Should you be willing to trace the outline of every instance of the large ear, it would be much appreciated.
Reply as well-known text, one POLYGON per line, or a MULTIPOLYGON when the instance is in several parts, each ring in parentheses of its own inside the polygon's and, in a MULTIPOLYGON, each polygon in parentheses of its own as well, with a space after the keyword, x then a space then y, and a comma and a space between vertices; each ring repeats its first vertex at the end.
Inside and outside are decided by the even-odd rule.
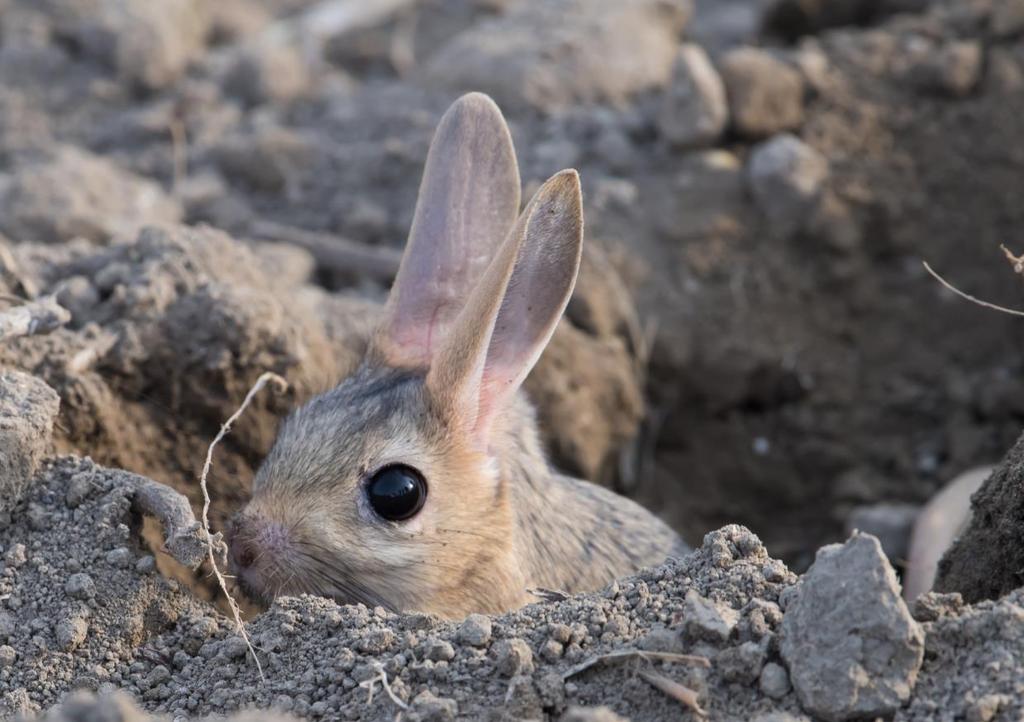
POLYGON ((406 250, 386 306, 385 321, 373 344, 387 363, 397 366, 427 367, 445 331, 466 302, 467 297, 517 218, 520 202, 520 179, 511 136, 500 110, 488 96, 472 92, 459 98, 443 116, 430 146, 406 250))
POLYGON ((581 189, 577 172, 567 169, 553 176, 540 188, 520 218, 471 295, 444 342, 429 371, 426 382, 429 392, 473 432, 475 441, 486 448, 491 423, 511 395, 515 393, 543 351, 563 313, 573 289, 580 264, 583 229, 581 189))

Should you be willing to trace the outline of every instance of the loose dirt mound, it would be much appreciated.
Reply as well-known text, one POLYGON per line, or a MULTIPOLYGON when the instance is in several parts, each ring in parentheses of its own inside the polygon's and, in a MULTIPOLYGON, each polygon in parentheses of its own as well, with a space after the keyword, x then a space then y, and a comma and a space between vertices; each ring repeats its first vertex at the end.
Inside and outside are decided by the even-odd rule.
MULTIPOLYGON (((199 501, 195 480, 207 444, 259 374, 272 370, 290 381, 288 396, 261 396, 217 451, 211 485, 215 528, 240 506, 283 413, 343 377, 361 357, 406 235, 428 142, 440 113, 461 90, 488 90, 501 97, 512 127, 527 190, 561 167, 579 167, 585 190, 588 250, 567 318, 527 384, 555 465, 636 496, 696 543, 711 529, 737 522, 755 530, 773 556, 801 571, 854 520, 876 520, 896 566, 913 508, 961 469, 997 460, 1019 434, 1024 405, 1019 341, 1012 320, 951 298, 919 266, 923 257, 967 290, 1012 307, 1021 305, 1019 285, 996 248, 1021 228, 1019 120, 1024 110, 1024 15, 1017 0, 853 0, 837 3, 653 0, 606 2, 458 0, 351 4, 358 12, 287 0, 208 3, 176 0, 157 14, 146 0, 0 0, 0 293, 23 298, 53 294, 72 316, 62 329, 0 343, 0 438, 21 451, 0 461, 0 643, 0 682, 6 711, 43 711, 74 688, 126 688, 148 712, 194 716, 268 704, 310 717, 392 718, 400 709, 374 679, 380 663, 406 718, 596 717, 569 707, 605 704, 634 719, 661 719, 683 709, 636 672, 654 672, 691 685, 713 718, 785 719, 805 708, 837 720, 852 712, 833 680, 793 673, 808 689, 793 691, 777 638, 794 578, 751 534, 733 526, 709 535, 697 556, 623 581, 603 594, 549 603, 466 628, 306 599, 284 601, 252 623, 269 675, 262 686, 225 621, 211 612, 208 569, 195 574, 141 544, 116 476, 76 457, 145 474, 199 501), (709 656, 711 667, 618 658, 563 679, 589 656, 642 644, 709 656), (70 454, 29 484, 52 425, 56 452, 70 454)), ((1021 612, 1016 594, 961 610, 954 598, 931 598, 918 611, 926 644, 923 663, 874 696, 900 702, 897 718, 930 719, 940 712, 983 719, 1019 714, 1019 638, 996 632, 1021 612)), ((972 540, 1016 540, 996 485, 980 498, 972 540)), ((972 600, 1016 587, 1016 577, 975 562, 970 544, 958 552, 962 569, 986 570, 986 590, 963 587, 972 600)), ((873 550, 859 561, 876 575, 867 600, 892 596, 891 571, 873 550)), ((856 646, 858 634, 810 625, 811 633, 856 646)), ((996 478, 1010 494, 1018 475, 1012 462, 996 478)), ((101 714, 83 702, 56 715, 101 714)))

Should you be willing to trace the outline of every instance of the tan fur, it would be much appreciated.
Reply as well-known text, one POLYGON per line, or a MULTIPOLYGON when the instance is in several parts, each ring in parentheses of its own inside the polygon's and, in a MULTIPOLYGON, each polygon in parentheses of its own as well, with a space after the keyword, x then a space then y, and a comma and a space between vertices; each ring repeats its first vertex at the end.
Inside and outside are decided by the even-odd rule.
POLYGON ((589 483, 557 474, 549 467, 539 443, 534 411, 518 388, 551 336, 576 282, 582 239, 581 193, 577 172, 565 170, 548 180, 513 225, 497 198, 519 174, 507 149, 491 154, 481 134, 502 146, 508 133, 494 104, 474 94, 457 102, 442 121, 422 186, 447 203, 486 201, 490 219, 472 221, 473 206, 449 208, 435 217, 461 219, 460 230, 445 238, 420 204, 412 239, 382 325, 359 368, 333 390, 311 401, 288 418, 255 480, 252 501, 235 522, 231 546, 238 577, 257 597, 307 592, 404 611, 418 610, 446 617, 510 610, 532 600, 529 589, 539 587, 574 592, 595 589, 615 578, 685 551, 683 543, 664 523, 634 503, 589 483), (364 489, 376 471, 394 463, 415 467, 427 481, 428 493, 422 511, 404 522, 388 522, 375 514, 364 489), (486 177, 466 184, 462 144, 485 149, 497 187, 480 188, 486 177), (462 254, 451 245, 467 244, 466 255, 490 254, 482 274, 466 274, 462 254), (431 263, 431 244, 442 244, 437 281, 423 274, 431 263), (470 226, 501 237, 482 238, 462 232, 470 226), (455 157, 463 170, 454 171, 438 159, 455 157))

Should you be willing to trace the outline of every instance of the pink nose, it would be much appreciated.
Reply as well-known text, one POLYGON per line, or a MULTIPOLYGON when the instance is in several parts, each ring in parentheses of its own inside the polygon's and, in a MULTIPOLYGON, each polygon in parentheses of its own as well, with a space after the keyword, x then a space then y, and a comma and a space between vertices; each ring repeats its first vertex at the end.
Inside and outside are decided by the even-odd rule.
POLYGON ((270 561, 278 560, 286 554, 289 544, 288 531, 282 524, 259 517, 239 514, 232 522, 229 534, 230 538, 229 546, 230 560, 237 570, 244 571, 253 567, 257 561, 264 558, 270 561))

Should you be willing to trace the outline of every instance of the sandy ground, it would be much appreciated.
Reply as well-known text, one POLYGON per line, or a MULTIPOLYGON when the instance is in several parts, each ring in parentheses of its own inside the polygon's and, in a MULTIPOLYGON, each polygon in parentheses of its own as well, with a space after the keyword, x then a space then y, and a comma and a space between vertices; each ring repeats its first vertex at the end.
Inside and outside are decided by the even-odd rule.
POLYGON ((257 706, 315 718, 602 719, 572 708, 605 705, 629 719, 664 719, 685 709, 641 674, 657 673, 693 688, 710 718, 858 717, 1011 719, 1020 713, 1017 575, 1000 573, 1017 557, 990 552, 1018 548, 1015 455, 994 483, 942 586, 977 604, 941 596, 908 611, 894 590, 914 512, 943 482, 968 467, 998 461, 1019 435, 1024 398, 1015 321, 955 298, 923 271, 924 259, 963 289, 997 303, 1020 307, 1020 282, 998 248, 1021 228, 1019 118, 1024 109, 1024 10, 1013 0, 843 3, 523 0, 379 3, 351 30, 307 24, 312 3, 173 0, 156 9, 131 0, 9 0, 0 10, 0 290, 18 298, 54 295, 71 319, 50 333, 0 340, 0 431, 10 451, 0 468, 0 710, 40 715, 75 689, 122 689, 148 712, 193 717, 257 706), (265 614, 245 603, 267 674, 263 684, 226 620, 216 614, 211 579, 159 551, 160 526, 132 511, 133 484, 95 464, 145 475, 200 502, 196 478, 207 444, 262 371, 275 371, 291 383, 287 396, 262 395, 217 451, 211 485, 215 530, 240 506, 283 413, 348 374, 359 358, 397 264, 431 133, 445 106, 470 88, 493 94, 510 120, 527 191, 564 166, 579 168, 585 192, 587 247, 579 286, 554 340, 527 383, 553 463, 656 508, 700 552, 589 597, 542 603, 493 621, 482 643, 460 626, 306 599, 282 601, 265 614), (840 618, 790 611, 831 599, 819 546, 844 541, 853 526, 877 533, 888 561, 873 546, 850 542, 848 552, 863 569, 862 622, 902 641, 879 652, 840 618), (704 656, 710 667, 634 656, 566 674, 593 656, 635 647, 704 656), (805 636, 832 650, 820 679, 793 664, 805 636), (823 596, 800 592, 817 568, 823 596), (375 681, 381 666, 398 704, 375 681), (905 662, 883 671, 876 655, 905 662))

